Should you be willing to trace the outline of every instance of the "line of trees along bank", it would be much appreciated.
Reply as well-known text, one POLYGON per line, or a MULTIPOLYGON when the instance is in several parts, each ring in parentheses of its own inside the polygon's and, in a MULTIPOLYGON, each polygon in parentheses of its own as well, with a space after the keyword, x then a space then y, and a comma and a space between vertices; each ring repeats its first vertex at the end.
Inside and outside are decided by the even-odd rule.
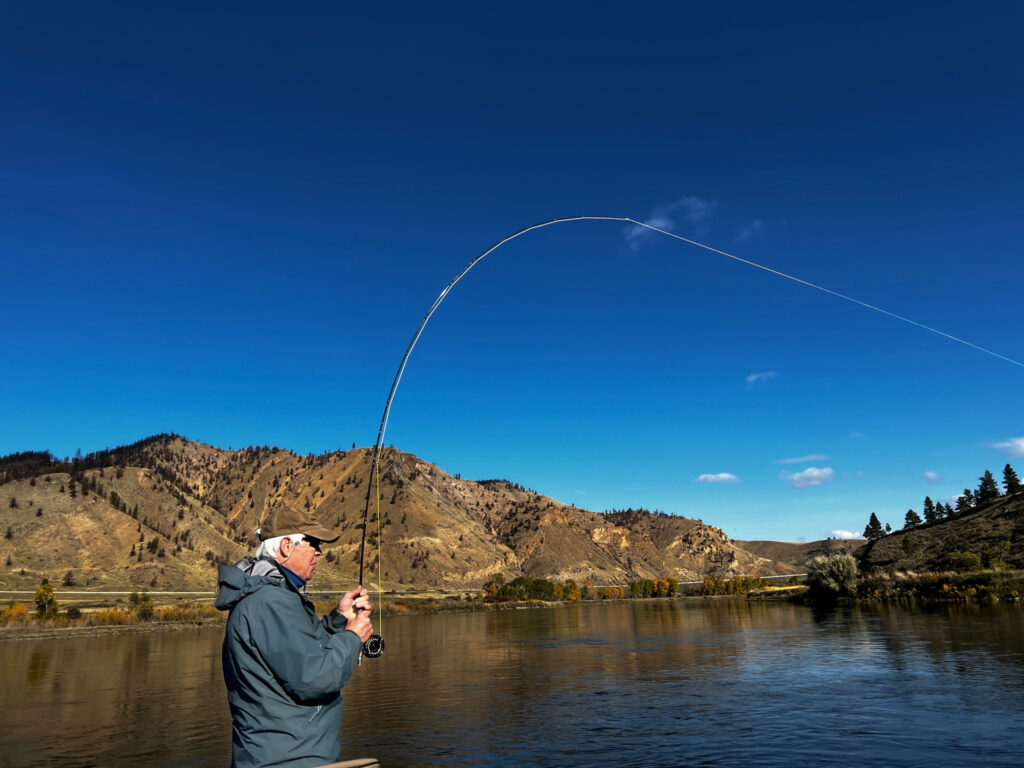
MULTIPOLYGON (((506 582, 503 575, 497 574, 483 586, 483 598, 486 602, 551 601, 597 600, 631 598, 674 597, 680 595, 679 582, 672 578, 638 579, 625 586, 594 586, 590 580, 585 580, 582 585, 571 579, 561 583, 521 576, 506 582)), ((771 586, 769 581, 761 577, 737 576, 732 578, 705 578, 696 593, 703 596, 722 595, 743 596, 754 590, 766 589, 771 586)))
POLYGON ((488 602, 512 602, 532 600, 549 601, 569 601, 656 597, 671 597, 679 594, 679 582, 671 578, 641 579, 632 582, 627 586, 596 586, 588 579, 583 581, 582 585, 571 579, 561 583, 521 576, 506 582, 503 575, 497 574, 483 585, 483 599, 488 602))

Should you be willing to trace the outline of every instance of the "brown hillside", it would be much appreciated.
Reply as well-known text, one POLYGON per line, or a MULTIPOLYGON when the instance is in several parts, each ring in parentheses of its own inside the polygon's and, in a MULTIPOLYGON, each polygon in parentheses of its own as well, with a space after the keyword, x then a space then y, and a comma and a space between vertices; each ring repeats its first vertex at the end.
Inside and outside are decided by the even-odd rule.
POLYGON ((735 545, 757 557, 772 563, 778 568, 777 573, 805 573, 810 560, 818 556, 834 554, 852 554, 865 543, 863 539, 844 540, 836 539, 827 539, 807 543, 764 541, 734 541, 735 545))
POLYGON ((953 568, 955 553, 970 552, 987 561, 998 557, 1011 567, 1024 569, 1024 491, 1008 496, 1003 496, 986 506, 962 516, 909 530, 896 531, 875 541, 864 544, 857 552, 863 570, 943 571, 953 568))
MULTIPOLYGON (((364 502, 370 481, 371 451, 365 448, 304 457, 278 448, 256 447, 235 451, 219 449, 172 435, 163 435, 66 463, 35 453, 0 459, 0 529, 11 534, 0 541, 0 589, 33 588, 44 575, 59 584, 65 578, 88 589, 156 589, 213 590, 216 564, 233 561, 256 547, 255 531, 271 510, 285 503, 310 509, 323 524, 341 533, 317 569, 316 588, 327 590, 353 584, 357 577, 364 502)), ((601 514, 566 505, 507 481, 469 481, 454 477, 410 454, 387 448, 382 454, 379 534, 374 503, 367 539, 366 583, 377 583, 378 544, 383 588, 476 588, 495 573, 612 584, 663 575, 689 582, 710 576, 794 572, 766 555, 738 547, 719 529, 691 519, 641 511, 601 514)))

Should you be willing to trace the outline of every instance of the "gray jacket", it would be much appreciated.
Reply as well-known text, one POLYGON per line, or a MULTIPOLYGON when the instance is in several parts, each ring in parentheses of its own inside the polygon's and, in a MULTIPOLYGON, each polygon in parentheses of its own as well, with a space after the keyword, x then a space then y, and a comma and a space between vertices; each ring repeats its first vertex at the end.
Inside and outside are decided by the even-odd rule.
POLYGON ((220 566, 216 607, 230 610, 223 647, 223 668, 232 718, 232 768, 265 768, 271 766, 311 768, 338 760, 342 704, 340 689, 352 674, 362 645, 357 635, 344 629, 347 620, 336 611, 318 620, 312 602, 295 588, 272 559, 249 557, 232 566, 220 566))

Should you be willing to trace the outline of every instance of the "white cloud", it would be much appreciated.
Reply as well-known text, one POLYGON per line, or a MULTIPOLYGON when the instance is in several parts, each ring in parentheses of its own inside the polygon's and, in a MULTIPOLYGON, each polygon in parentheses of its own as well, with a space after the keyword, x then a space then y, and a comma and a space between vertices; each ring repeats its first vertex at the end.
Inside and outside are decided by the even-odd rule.
POLYGON ((755 219, 738 228, 733 240, 734 244, 741 244, 760 237, 763 232, 764 228, 763 222, 757 219, 755 219))
POLYGON ((850 433, 850 438, 855 439, 861 439, 866 437, 867 436, 863 433, 855 431, 854 431, 850 433))
POLYGON ((922 477, 925 481, 930 484, 938 484, 942 481, 942 477, 936 471, 932 470, 928 470, 923 473, 922 477))
POLYGON ((748 391, 758 386, 766 384, 770 381, 778 377, 778 373, 774 371, 765 371, 752 373, 746 376, 745 379, 748 391))
MULTIPOLYGON (((675 201, 656 206, 649 217, 644 223, 650 226, 669 231, 675 231, 676 224, 680 222, 685 225, 687 231, 698 237, 703 237, 710 229, 711 216, 717 204, 694 196, 685 196, 675 201)), ((644 241, 656 233, 644 227, 632 225, 623 232, 623 238, 631 250, 637 250, 644 241)))
POLYGON ((804 456, 791 458, 778 459, 773 463, 780 464, 788 464, 814 462, 827 460, 830 456, 823 454, 812 454, 804 456))
POLYGON ((831 482, 834 478, 835 474, 832 468, 828 467, 824 468, 810 467, 800 472, 788 475, 783 473, 779 476, 787 481, 796 489, 805 489, 819 486, 825 483, 831 482))
POLYGON ((711 474, 706 473, 698 476, 694 481, 697 482, 717 484, 726 483, 735 483, 739 482, 739 478, 733 474, 724 472, 723 473, 711 474))
POLYGON ((1024 457, 1024 437, 1017 437, 999 441, 990 441, 985 443, 985 446, 999 450, 1011 458, 1019 458, 1024 457))
POLYGON ((836 539, 862 539, 863 535, 862 534, 844 530, 834 530, 829 532, 829 537, 836 539))

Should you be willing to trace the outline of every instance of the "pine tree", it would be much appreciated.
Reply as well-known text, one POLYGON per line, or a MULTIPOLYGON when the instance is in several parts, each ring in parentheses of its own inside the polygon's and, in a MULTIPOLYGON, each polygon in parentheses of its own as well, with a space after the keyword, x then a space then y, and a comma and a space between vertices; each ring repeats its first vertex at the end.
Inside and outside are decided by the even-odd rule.
POLYGON ((884 531, 880 522, 875 513, 871 513, 868 523, 864 531, 864 537, 869 540, 873 540, 878 539, 884 536, 884 531))
POLYGON ((980 483, 975 495, 976 504, 980 506, 987 504, 997 499, 1000 495, 1000 491, 991 471, 986 470, 983 476, 979 478, 980 483))
POLYGON ((964 489, 964 491, 956 500, 956 512, 959 516, 966 514, 972 509, 973 495, 969 489, 964 489))
POLYGON ((939 517, 938 517, 934 503, 929 496, 926 496, 923 503, 923 512, 925 521, 930 524, 938 521, 939 517))
POLYGON ((1007 495, 1021 491, 1021 485, 1018 476, 1010 464, 1006 464, 1003 475, 1004 479, 1004 487, 1007 495))
POLYGON ((905 520, 904 529, 913 529, 922 524, 922 521, 920 517, 913 509, 909 509, 906 514, 905 520))

